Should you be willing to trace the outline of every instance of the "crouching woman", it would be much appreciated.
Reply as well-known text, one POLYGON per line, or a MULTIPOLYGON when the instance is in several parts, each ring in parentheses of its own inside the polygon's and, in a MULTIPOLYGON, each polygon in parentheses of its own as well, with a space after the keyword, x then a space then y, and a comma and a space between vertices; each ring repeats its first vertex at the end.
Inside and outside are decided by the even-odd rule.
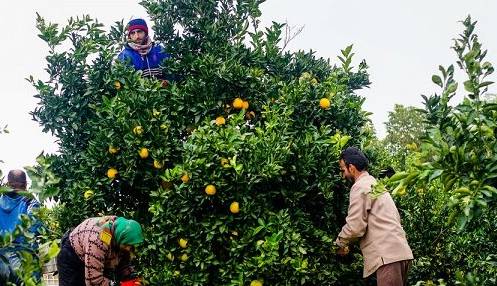
MULTIPOLYGON (((130 260, 134 252, 134 247, 143 242, 142 230, 140 224, 133 220, 121 217, 109 216, 104 217, 90 218, 84 221, 75 228, 67 232, 63 237, 61 243, 61 249, 57 259, 57 266, 59 274, 59 286, 90 286, 94 285, 107 286, 114 280, 120 281, 132 279, 136 276, 133 269, 130 265, 130 260)), ((140 285, 139 281, 136 285, 140 285)))

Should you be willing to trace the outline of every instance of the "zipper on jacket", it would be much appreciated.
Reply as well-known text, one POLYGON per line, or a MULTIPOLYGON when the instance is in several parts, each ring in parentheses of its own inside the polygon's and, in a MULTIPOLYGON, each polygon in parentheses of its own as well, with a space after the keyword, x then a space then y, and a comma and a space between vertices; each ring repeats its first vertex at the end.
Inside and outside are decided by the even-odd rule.
POLYGON ((153 75, 151 73, 149 62, 147 55, 146 55, 144 56, 147 64, 147 68, 149 73, 149 76, 153 75))

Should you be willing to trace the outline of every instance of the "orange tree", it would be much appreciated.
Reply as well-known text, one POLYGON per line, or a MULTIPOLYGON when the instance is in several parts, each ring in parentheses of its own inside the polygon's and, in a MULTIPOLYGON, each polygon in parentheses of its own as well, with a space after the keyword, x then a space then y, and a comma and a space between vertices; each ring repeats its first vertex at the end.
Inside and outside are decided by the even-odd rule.
POLYGON ((207 1, 164 0, 142 2, 155 24, 155 36, 174 57, 164 63, 163 71, 175 80, 167 84, 143 77, 132 69, 113 60, 124 38, 123 24, 119 22, 106 33, 98 22, 86 16, 71 20, 62 28, 37 17, 40 36, 49 45, 48 66, 49 81, 30 79, 38 91, 39 105, 33 112, 34 119, 58 138, 60 154, 45 157, 45 164, 58 179, 44 195, 58 196, 63 205, 59 220, 62 228, 73 226, 86 217, 110 213, 135 217, 145 226, 146 242, 142 248, 139 263, 142 274, 151 284, 186 285, 276 285, 356 284, 361 272, 361 262, 355 254, 341 264, 332 253, 332 240, 343 223, 346 206, 345 192, 336 165, 340 151, 347 144, 358 144, 363 126, 368 122, 367 113, 362 110, 363 99, 353 92, 369 84, 365 62, 352 68, 352 46, 341 51, 339 67, 309 52, 287 52, 279 47, 283 25, 276 23, 267 28, 259 27, 260 1, 207 1))
POLYGON ((405 172, 399 172, 390 179, 390 183, 395 186, 393 193, 400 196, 399 205, 404 211, 404 226, 410 240, 416 260, 413 266, 410 277, 414 282, 421 280, 420 285, 433 285, 427 278, 442 279, 450 285, 496 285, 497 267, 495 231, 497 224, 495 220, 497 196, 497 146, 495 138, 497 130, 497 103, 485 99, 485 95, 491 82, 487 79, 494 71, 492 64, 485 60, 487 51, 483 49, 478 37, 475 33, 476 22, 468 16, 462 23, 465 29, 454 42, 453 48, 457 56, 457 66, 466 73, 467 78, 463 83, 465 95, 463 101, 456 105, 448 104, 458 89, 458 84, 454 78, 455 69, 453 65, 446 68, 440 66, 440 75, 432 75, 432 81, 442 89, 441 93, 423 97, 425 101, 425 113, 428 127, 418 152, 411 154, 405 172))

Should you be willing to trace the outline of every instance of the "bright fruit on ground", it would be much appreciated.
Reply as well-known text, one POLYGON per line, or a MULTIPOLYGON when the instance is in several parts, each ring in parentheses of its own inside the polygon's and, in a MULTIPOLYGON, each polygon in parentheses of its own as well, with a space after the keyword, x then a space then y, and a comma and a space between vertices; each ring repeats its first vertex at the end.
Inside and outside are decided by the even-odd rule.
POLYGON ((154 160, 153 164, 154 168, 159 169, 160 169, 164 166, 163 165, 160 161, 156 160, 154 160))
POLYGON ((114 179, 117 174, 118 174, 118 171, 114 168, 109 168, 107 172, 107 174, 108 178, 113 179, 114 179))
POLYGON ((108 152, 112 154, 116 154, 119 150, 119 148, 113 146, 109 146, 108 151, 108 152))
POLYGON ((188 183, 190 179, 189 175, 185 173, 185 175, 184 173, 181 177, 181 181, 186 184, 187 183, 188 183))
POLYGON ((215 195, 216 193, 216 187, 213 185, 207 185, 205 188, 205 193, 208 195, 215 195))
POLYGON ((239 203, 235 201, 230 204, 230 209, 231 213, 235 214, 239 213, 240 209, 239 208, 239 203))
POLYGON ((88 200, 89 199, 94 195, 94 191, 92 190, 87 190, 86 192, 85 190, 84 197, 84 198, 88 200))
POLYGON ((139 153, 140 158, 145 159, 149 156, 149 152, 147 148, 141 148, 138 153, 139 153))
POLYGON ((257 280, 253 280, 252 282, 251 280, 250 286, 263 286, 263 283, 261 281, 257 280))
POLYGON ((243 100, 240 98, 235 98, 232 104, 235 109, 242 109, 243 107, 243 100))
POLYGON ((319 106, 323 109, 327 109, 329 108, 331 104, 329 99, 325 98, 321 98, 319 104, 319 106))
POLYGON ((180 247, 183 248, 187 248, 188 245, 188 241, 186 239, 182 238, 178 241, 180 247))
POLYGON ((215 119, 215 124, 219 126, 224 125, 226 122, 225 118, 222 116, 220 116, 215 119))
POLYGON ((249 102, 247 101, 243 101, 242 105, 242 109, 247 110, 249 107, 249 102))
POLYGON ((121 83, 119 81, 115 81, 114 84, 114 86, 116 90, 120 90, 121 88, 121 83))
POLYGON ((136 135, 141 135, 143 132, 143 127, 138 125, 139 126, 135 126, 133 129, 133 133, 136 135))

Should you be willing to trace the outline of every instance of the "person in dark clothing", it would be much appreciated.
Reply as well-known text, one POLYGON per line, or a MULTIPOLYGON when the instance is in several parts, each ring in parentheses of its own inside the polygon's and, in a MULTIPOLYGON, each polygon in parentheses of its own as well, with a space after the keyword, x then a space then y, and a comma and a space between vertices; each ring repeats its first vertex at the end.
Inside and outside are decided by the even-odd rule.
POLYGON ((118 60, 122 62, 128 63, 133 66, 135 70, 142 71, 143 77, 153 77, 158 79, 165 80, 166 78, 163 74, 160 65, 165 59, 170 58, 170 54, 166 53, 164 47, 158 44, 154 43, 149 35, 149 32, 147 24, 144 19, 133 19, 127 24, 128 36, 128 41, 125 46, 123 51, 118 56, 118 60))

